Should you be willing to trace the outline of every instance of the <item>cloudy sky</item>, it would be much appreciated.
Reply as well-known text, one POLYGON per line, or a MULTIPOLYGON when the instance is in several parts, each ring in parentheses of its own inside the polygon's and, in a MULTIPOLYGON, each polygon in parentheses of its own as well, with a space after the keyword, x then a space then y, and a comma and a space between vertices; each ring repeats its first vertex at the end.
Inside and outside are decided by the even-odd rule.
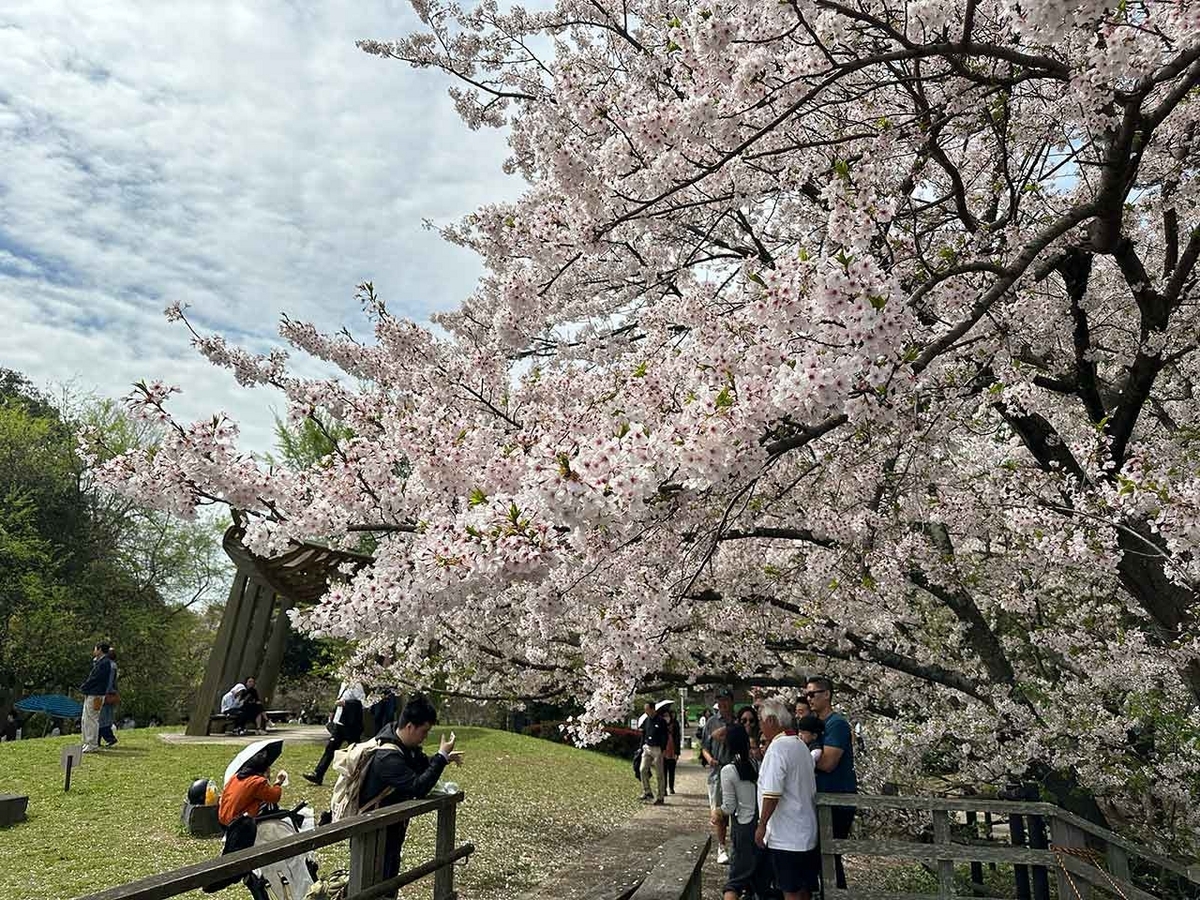
POLYGON ((498 132, 470 132, 454 114, 442 76, 362 54, 353 45, 357 38, 395 38, 417 26, 408 4, 383 0, 254 1, 96 0, 6 0, 0 10, 0 365, 22 371, 42 386, 68 382, 105 396, 122 396, 136 379, 161 379, 184 387, 175 412, 190 419, 224 409, 242 422, 246 444, 261 451, 271 446, 271 407, 281 408, 279 394, 246 390, 193 353, 184 327, 164 321, 162 310, 180 300, 197 323, 261 352, 274 342, 281 312, 327 329, 364 329, 353 286, 368 278, 394 309, 419 320, 455 304, 470 290, 479 270, 474 257, 422 228, 423 219, 449 223, 487 200, 515 196, 521 186, 500 172, 506 148, 498 132))

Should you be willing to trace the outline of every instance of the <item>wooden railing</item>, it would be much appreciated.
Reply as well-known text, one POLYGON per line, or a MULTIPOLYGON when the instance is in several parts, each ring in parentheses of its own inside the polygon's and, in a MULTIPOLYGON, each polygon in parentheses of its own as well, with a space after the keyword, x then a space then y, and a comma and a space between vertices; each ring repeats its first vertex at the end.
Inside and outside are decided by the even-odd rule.
MULTIPOLYGON (((916 900, 956 896, 955 863, 1012 864, 1015 894, 1019 900, 1050 900, 1049 879, 1056 879, 1058 900, 1088 900, 1094 890, 1124 900, 1161 900, 1138 884, 1155 872, 1158 884, 1168 879, 1192 889, 1197 882, 1192 869, 1049 803, 1014 802, 974 798, 934 798, 820 793, 817 800, 825 900, 916 900), (938 885, 937 893, 894 893, 858 888, 849 882, 846 889, 835 888, 835 857, 840 855, 908 859, 935 865, 938 885), (932 823, 932 843, 889 838, 857 837, 834 839, 831 814, 834 807, 854 807, 859 810, 899 810, 918 814, 929 813, 932 823), (1010 826, 1011 846, 979 836, 977 827, 978 813, 991 814, 1010 826), (965 812, 967 825, 951 822, 965 812)), ((982 864, 972 867, 971 896, 979 900, 1001 900, 982 896, 982 864)), ((860 819, 856 827, 861 834, 867 824, 860 819)), ((1166 896, 1181 896, 1177 889, 1166 896)))
POLYGON ((632 900, 702 900, 702 881, 703 865, 711 846, 711 836, 700 836, 689 834, 673 838, 662 845, 658 851, 658 862, 636 888, 622 896, 632 900))
POLYGON ((455 846, 456 810, 464 795, 459 792, 394 805, 269 843, 147 878, 90 895, 82 900, 161 900, 244 875, 259 867, 348 840, 350 852, 350 883, 346 900, 376 900, 429 875, 434 875, 433 900, 455 900, 454 863, 475 851, 471 843, 455 846), (438 816, 434 859, 387 880, 383 878, 383 850, 387 828, 433 812, 438 816))

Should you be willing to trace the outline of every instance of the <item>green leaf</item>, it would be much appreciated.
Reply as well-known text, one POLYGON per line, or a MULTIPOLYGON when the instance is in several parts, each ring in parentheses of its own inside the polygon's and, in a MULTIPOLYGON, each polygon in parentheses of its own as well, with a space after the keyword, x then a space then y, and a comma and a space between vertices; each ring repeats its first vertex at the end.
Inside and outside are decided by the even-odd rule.
POLYGON ((469 507, 474 507, 485 504, 487 501, 487 496, 480 488, 476 487, 471 490, 468 499, 469 507))

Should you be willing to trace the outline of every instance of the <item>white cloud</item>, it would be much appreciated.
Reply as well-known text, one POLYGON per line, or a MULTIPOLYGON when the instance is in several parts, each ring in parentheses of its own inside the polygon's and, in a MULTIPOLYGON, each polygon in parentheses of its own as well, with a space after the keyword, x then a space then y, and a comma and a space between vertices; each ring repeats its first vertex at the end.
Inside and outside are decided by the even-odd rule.
POLYGON ((167 324, 160 313, 169 301, 185 301, 198 323, 260 350, 273 343, 280 314, 315 321, 321 328, 364 327, 352 295, 356 282, 371 279, 392 308, 418 319, 454 305, 471 290, 479 270, 474 257, 423 229, 422 220, 452 221, 486 200, 515 196, 521 185, 499 172, 506 150, 500 133, 468 131, 453 112, 442 76, 369 57, 353 47, 355 38, 392 38, 417 26, 409 8, 386 0, 332 0, 317 8, 284 2, 91 2, 32 0, 0 11, 0 317, 0 364, 21 370, 40 383, 71 380, 109 396, 122 395, 139 378, 158 378, 185 386, 176 410, 190 418, 225 409, 243 422, 247 446, 261 450, 271 445, 269 406, 281 400, 267 392, 247 392, 193 354, 184 328, 167 324))

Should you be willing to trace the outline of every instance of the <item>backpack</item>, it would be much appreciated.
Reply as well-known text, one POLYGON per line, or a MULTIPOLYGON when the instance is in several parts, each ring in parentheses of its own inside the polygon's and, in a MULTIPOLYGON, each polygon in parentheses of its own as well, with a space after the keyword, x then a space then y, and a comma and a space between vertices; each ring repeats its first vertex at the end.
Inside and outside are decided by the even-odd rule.
POLYGON ((388 786, 377 796, 366 803, 360 805, 361 792, 370 763, 377 752, 396 752, 393 744, 372 739, 338 751, 335 755, 332 768, 339 773, 332 792, 330 810, 333 822, 362 813, 368 812, 377 807, 393 790, 388 786))

